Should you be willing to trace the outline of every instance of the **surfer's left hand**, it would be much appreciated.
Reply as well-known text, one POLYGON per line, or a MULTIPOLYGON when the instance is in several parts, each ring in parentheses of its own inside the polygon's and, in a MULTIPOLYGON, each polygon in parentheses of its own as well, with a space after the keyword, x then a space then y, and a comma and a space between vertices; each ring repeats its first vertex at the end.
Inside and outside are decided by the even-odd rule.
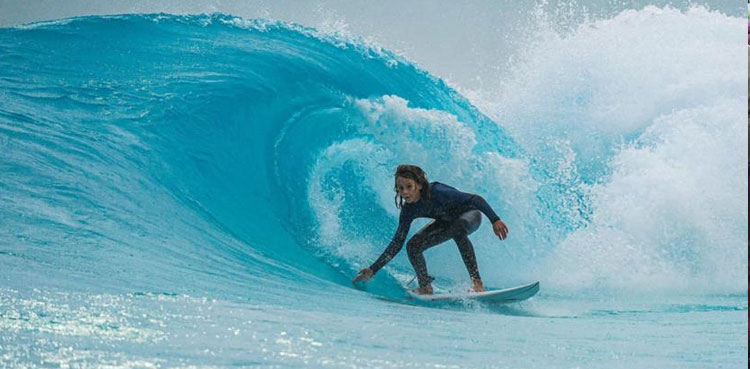
POLYGON ((506 225, 500 220, 498 219, 493 225, 493 230, 496 235, 502 240, 506 239, 508 234, 508 229, 506 225))

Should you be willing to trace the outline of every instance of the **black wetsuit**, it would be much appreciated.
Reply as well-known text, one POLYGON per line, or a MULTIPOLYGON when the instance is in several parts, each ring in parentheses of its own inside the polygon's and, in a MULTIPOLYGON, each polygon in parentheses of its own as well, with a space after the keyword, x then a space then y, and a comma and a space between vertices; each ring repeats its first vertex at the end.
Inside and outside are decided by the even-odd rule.
POLYGON ((415 233, 407 244, 407 252, 411 263, 415 270, 420 286, 426 286, 434 279, 428 275, 425 260, 422 254, 426 249, 451 239, 458 245, 461 256, 471 277, 476 279, 480 279, 473 246, 467 236, 479 227, 481 220, 481 213, 484 213, 493 224, 500 219, 488 204, 481 196, 462 192, 450 186, 437 182, 431 182, 430 187, 430 200, 423 198, 412 204, 404 203, 400 214, 398 228, 390 243, 382 254, 370 267, 374 274, 390 261, 401 250, 413 220, 422 217, 436 219, 415 233))

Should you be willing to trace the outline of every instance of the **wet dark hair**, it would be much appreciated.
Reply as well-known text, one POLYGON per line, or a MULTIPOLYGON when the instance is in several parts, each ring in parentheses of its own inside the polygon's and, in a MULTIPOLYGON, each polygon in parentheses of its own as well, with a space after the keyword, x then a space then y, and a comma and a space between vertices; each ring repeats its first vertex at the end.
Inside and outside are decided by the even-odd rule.
POLYGON ((398 193, 398 187, 397 178, 400 177, 413 180, 418 184, 422 186, 422 190, 420 192, 420 198, 423 198, 428 201, 430 200, 430 185, 428 181, 426 173, 419 167, 414 165, 408 165, 404 164, 398 166, 394 175, 394 190, 396 193, 394 200, 397 208, 402 208, 404 200, 398 193))

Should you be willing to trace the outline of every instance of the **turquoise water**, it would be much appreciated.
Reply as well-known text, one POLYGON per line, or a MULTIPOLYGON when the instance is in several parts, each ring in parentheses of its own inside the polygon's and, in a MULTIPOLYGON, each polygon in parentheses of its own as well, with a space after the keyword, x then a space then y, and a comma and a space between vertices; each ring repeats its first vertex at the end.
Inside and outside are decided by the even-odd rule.
MULTIPOLYGON (((219 14, 198 16, 154 15, 92 16, 0 29, 0 356, 7 367, 132 367, 529 368, 745 368, 747 352, 747 209, 744 20, 697 8, 688 11, 648 8, 589 23, 565 36, 543 31, 514 66, 497 100, 469 99, 409 60, 362 39, 274 21, 250 20, 219 14), (484 196, 510 227, 512 237, 500 244, 485 223, 473 237, 485 284, 502 288, 540 279, 543 290, 531 301, 501 306, 466 303, 438 308, 412 303, 401 289, 414 275, 405 256, 400 254, 370 283, 356 288, 349 282, 358 269, 374 261, 392 236, 398 216, 392 198, 392 170, 402 161, 421 165, 432 178, 484 196)), ((466 289, 469 282, 455 247, 448 244, 427 252, 428 264, 442 290, 466 289)))

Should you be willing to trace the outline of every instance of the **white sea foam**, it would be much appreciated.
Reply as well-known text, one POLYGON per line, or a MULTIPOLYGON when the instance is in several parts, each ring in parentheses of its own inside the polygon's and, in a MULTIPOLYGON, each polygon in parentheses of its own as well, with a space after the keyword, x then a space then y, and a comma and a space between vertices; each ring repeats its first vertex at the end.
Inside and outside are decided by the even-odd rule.
POLYGON ((747 128, 745 121, 747 71, 742 33, 746 21, 696 7, 685 11, 648 7, 639 11, 626 11, 611 19, 583 24, 565 37, 552 32, 543 34, 537 44, 531 45, 508 83, 501 87, 503 99, 494 105, 479 103, 492 113, 533 156, 558 169, 565 162, 583 182, 570 182, 573 189, 585 194, 592 211, 589 222, 554 247, 550 256, 536 269, 553 285, 572 289, 593 287, 633 289, 649 288, 702 288, 714 290, 745 290, 747 263, 747 128), (564 143, 565 151, 551 149, 549 143, 564 143))

